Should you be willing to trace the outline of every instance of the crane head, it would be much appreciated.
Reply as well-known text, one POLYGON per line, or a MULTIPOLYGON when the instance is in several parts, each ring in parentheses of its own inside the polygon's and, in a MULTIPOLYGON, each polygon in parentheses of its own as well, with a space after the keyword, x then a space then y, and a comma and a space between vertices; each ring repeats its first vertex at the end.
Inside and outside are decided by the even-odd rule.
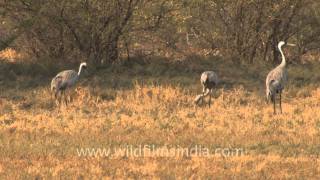
POLYGON ((84 62, 80 64, 80 68, 81 68, 85 70, 86 70, 87 66, 87 64, 88 63, 84 62))
POLYGON ((88 63, 85 62, 81 63, 80 67, 81 66, 84 68, 88 67, 87 66, 87 64, 88 63))
POLYGON ((295 44, 287 43, 283 41, 280 41, 278 44, 279 49, 280 48, 284 45, 291 46, 297 46, 295 44))
POLYGON ((278 47, 281 47, 286 44, 284 41, 280 41, 278 44, 278 47))

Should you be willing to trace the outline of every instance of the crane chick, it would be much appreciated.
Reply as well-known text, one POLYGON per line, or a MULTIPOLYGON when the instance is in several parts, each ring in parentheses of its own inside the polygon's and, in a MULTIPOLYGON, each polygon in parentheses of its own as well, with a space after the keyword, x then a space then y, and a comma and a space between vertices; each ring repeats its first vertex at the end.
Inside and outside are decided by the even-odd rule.
POLYGON ((211 104, 211 99, 213 88, 217 86, 219 82, 219 81, 218 77, 216 73, 212 71, 206 71, 201 74, 200 81, 203 87, 203 89, 202 94, 197 95, 194 101, 198 105, 201 100, 203 103, 203 99, 208 95, 210 95, 209 98, 209 108, 211 104))
POLYGON ((66 70, 59 73, 52 79, 51 84, 51 90, 54 94, 56 101, 60 93, 60 102, 62 98, 63 95, 64 97, 65 103, 67 106, 67 100, 65 95, 65 91, 68 89, 69 89, 74 86, 77 82, 81 73, 82 69, 84 69, 87 67, 87 63, 85 62, 84 62, 80 64, 78 72, 77 72, 74 70, 66 70))

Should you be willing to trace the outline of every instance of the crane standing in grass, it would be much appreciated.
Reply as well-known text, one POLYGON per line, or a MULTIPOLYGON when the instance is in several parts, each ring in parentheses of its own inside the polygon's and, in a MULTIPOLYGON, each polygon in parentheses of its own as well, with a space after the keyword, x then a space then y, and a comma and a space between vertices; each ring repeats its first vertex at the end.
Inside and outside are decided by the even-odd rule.
POLYGON ((52 79, 51 84, 51 91, 54 92, 55 99, 57 99, 60 92, 60 102, 62 98, 63 95, 66 104, 67 106, 67 101, 65 93, 66 90, 69 89, 75 85, 80 75, 81 71, 87 67, 87 65, 84 61, 84 63, 81 63, 79 69, 77 73, 75 70, 66 70, 59 73, 52 79))
POLYGON ((203 87, 203 89, 202 94, 196 96, 195 101, 195 102, 197 105, 200 101, 200 99, 203 103, 203 99, 209 94, 209 108, 211 104, 211 99, 213 88, 217 86, 219 81, 218 77, 216 73, 212 71, 206 71, 201 74, 201 76, 200 81, 203 87))
POLYGON ((283 90, 287 80, 287 76, 286 61, 284 54, 282 51, 282 47, 283 45, 296 46, 293 44, 287 44, 283 41, 280 41, 278 45, 278 48, 280 52, 282 57, 282 61, 280 65, 279 65, 274 69, 268 73, 266 80, 266 92, 267 100, 269 100, 270 99, 273 104, 274 108, 274 114, 276 114, 276 94, 279 94, 279 99, 280 111, 282 114, 281 98, 282 90, 283 90))

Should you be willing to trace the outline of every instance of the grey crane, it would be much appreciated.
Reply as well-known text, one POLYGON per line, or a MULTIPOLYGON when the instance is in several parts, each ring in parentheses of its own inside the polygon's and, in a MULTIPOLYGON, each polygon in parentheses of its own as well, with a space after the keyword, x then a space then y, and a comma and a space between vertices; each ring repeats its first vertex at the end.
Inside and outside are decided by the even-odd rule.
POLYGON ((203 103, 203 99, 209 94, 209 108, 211 104, 211 99, 213 88, 217 86, 219 82, 219 80, 217 74, 213 71, 206 71, 201 74, 200 81, 203 87, 203 89, 202 94, 197 95, 194 101, 197 105, 200 101, 200 99, 203 103))
POLYGON ((63 95, 65 100, 65 102, 67 106, 67 101, 65 96, 65 92, 68 88, 69 89, 75 85, 81 73, 82 69, 85 69, 87 66, 86 62, 84 62, 80 64, 78 72, 77 72, 74 70, 66 70, 59 73, 52 79, 51 84, 51 91, 55 93, 54 94, 55 99, 57 99, 60 92, 60 102, 62 98, 63 95))
POLYGON ((280 41, 278 44, 278 48, 280 52, 282 57, 282 61, 281 64, 268 73, 266 80, 266 92, 267 100, 271 100, 272 104, 273 102, 274 110, 274 114, 276 114, 276 94, 279 94, 279 98, 280 112, 282 113, 281 99, 281 95, 284 88, 287 80, 287 76, 286 61, 284 54, 282 50, 282 46, 284 45, 295 46, 294 44, 285 43, 284 41, 280 41))

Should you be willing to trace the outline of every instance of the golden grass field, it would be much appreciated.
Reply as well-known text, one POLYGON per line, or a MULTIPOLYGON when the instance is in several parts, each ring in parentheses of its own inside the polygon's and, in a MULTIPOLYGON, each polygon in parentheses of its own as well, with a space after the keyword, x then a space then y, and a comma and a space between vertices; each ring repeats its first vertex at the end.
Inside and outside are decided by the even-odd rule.
POLYGON ((289 65, 289 80, 283 96, 283 114, 273 115, 273 107, 265 102, 265 77, 273 65, 235 65, 227 61, 210 59, 203 60, 194 60, 171 65, 165 62, 152 62, 148 65, 133 63, 132 67, 112 67, 94 72, 90 68, 81 78, 76 89, 74 98, 68 107, 56 107, 49 92, 50 80, 59 70, 43 77, 36 75, 27 75, 20 72, 24 69, 4 62, 0 76, 0 179, 33 178, 113 178, 152 178, 171 179, 176 178, 253 179, 320 179, 320 113, 319 64, 289 65), (190 147, 201 145, 213 150, 217 148, 240 148, 245 151, 240 155, 224 156, 220 155, 208 156, 139 157, 127 156, 119 157, 79 156, 76 148, 101 148, 122 147, 127 145, 138 147, 142 145, 155 145, 159 147, 190 147), (198 107, 193 104, 193 99, 201 92, 200 75, 203 70, 215 70, 222 80, 220 87, 215 91, 211 108, 206 106, 198 107))

